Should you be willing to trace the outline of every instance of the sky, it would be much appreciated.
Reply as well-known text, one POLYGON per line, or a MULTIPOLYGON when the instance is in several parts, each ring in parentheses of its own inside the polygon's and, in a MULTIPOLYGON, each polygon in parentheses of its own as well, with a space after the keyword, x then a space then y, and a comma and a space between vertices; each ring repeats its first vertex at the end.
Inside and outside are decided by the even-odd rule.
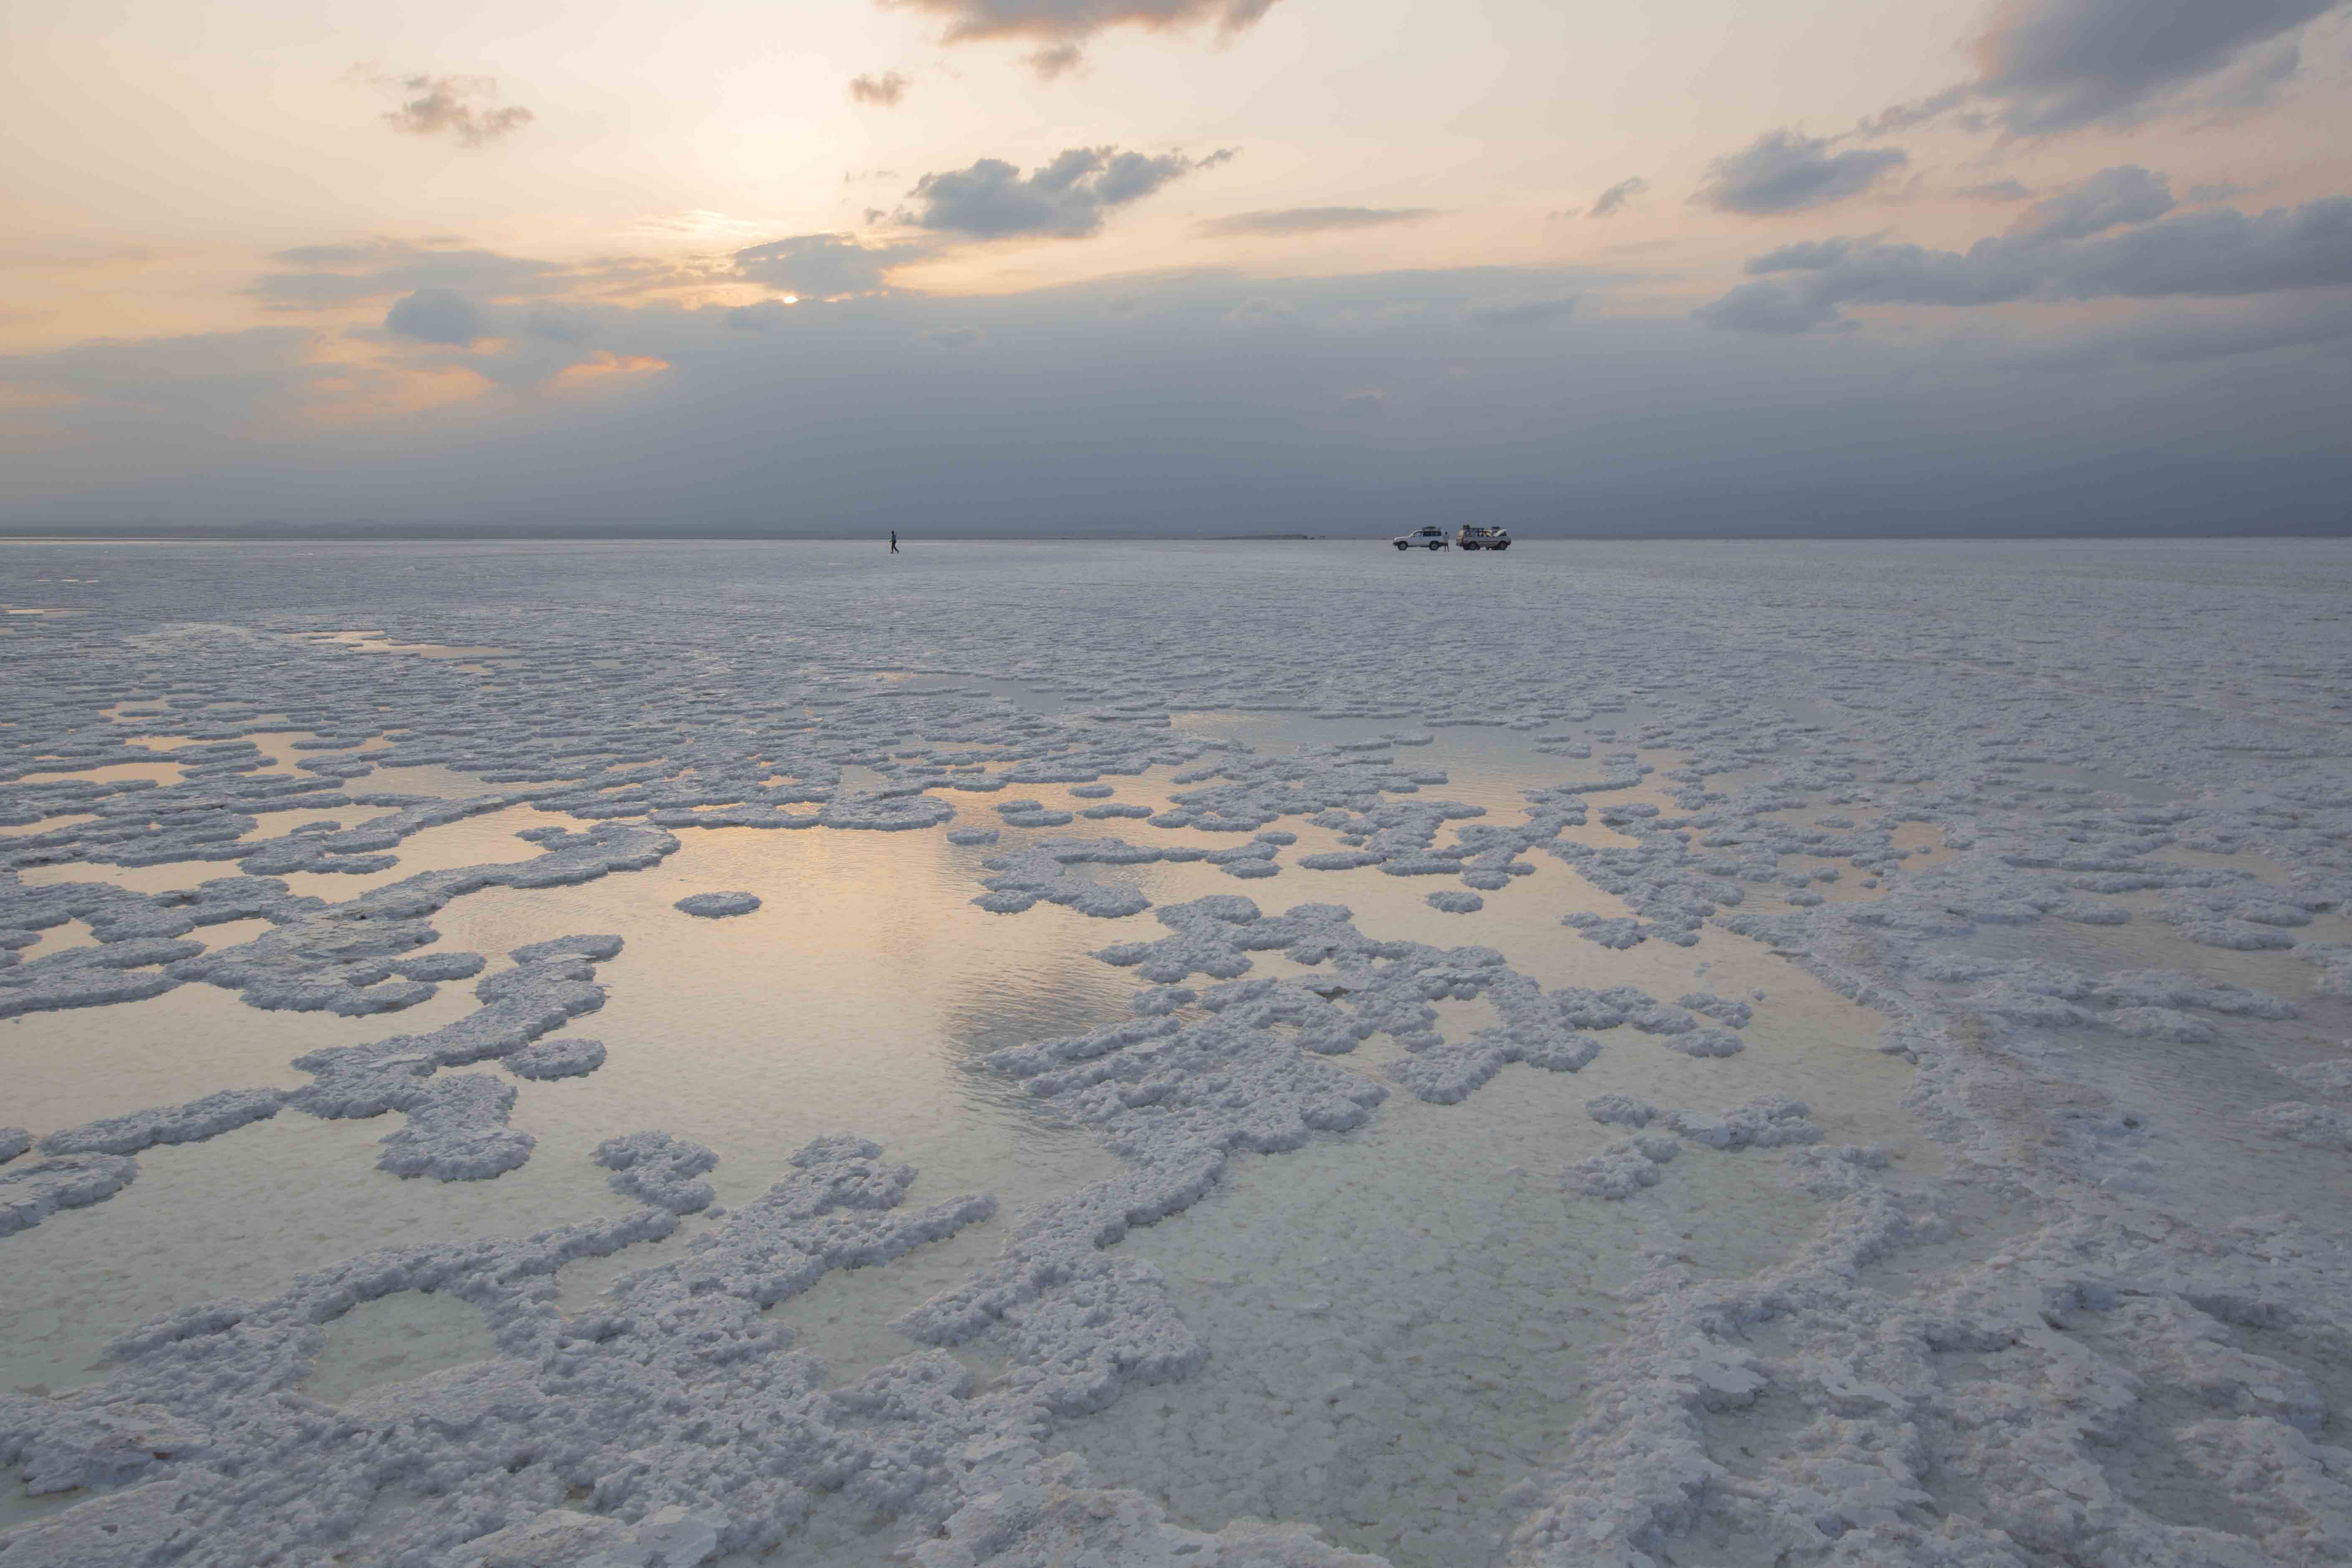
POLYGON ((0 32, 0 528, 398 526, 935 533, 1383 533, 1424 521, 1488 521, 1543 533, 2352 531, 2352 0, 1671 0, 1606 7, 1552 0, 10 0, 0 32))

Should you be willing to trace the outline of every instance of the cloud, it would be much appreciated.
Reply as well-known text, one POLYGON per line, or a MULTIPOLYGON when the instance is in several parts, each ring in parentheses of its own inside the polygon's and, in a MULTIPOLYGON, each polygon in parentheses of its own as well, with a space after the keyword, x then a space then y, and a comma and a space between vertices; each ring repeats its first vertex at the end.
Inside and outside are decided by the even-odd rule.
POLYGON ((1353 206, 1332 206, 1254 211, 1206 221, 1198 226, 1202 233, 1217 236, 1279 236, 1363 228, 1414 222, 1435 216, 1436 208, 1375 208, 1353 206))
POLYGON ((268 258, 289 269, 263 274, 248 289, 271 311, 331 310, 372 300, 433 288, 465 289, 484 297, 509 298, 548 292, 561 286, 566 269, 551 263, 510 257, 478 248, 433 248, 388 239, 357 244, 309 246, 278 251, 268 258))
POLYGON ((911 79, 898 71, 890 70, 878 77, 868 74, 861 74, 852 79, 848 84, 849 95, 856 101, 885 108, 895 107, 901 101, 911 84, 911 79))
POLYGON ((967 169, 926 174, 909 193, 917 205, 899 217, 915 227, 982 239, 1021 237, 1084 237, 1098 232, 1108 212, 1147 197, 1179 177, 1231 159, 1231 150, 1193 160, 1177 153, 1154 157, 1108 147, 1069 149, 1024 177, 1014 164, 997 159, 981 159, 967 169))
POLYGON ((866 246, 847 234, 825 233, 793 237, 735 251, 732 259, 737 276, 782 292, 819 299, 878 291, 887 288, 887 271, 933 253, 930 247, 919 245, 866 246))
POLYGON ((425 137, 447 137, 468 148, 480 149, 518 131, 536 119, 532 110, 520 106, 495 107, 499 94, 496 78, 475 75, 385 75, 357 65, 345 77, 405 96, 398 107, 379 117, 397 132, 425 137))
POLYGON ((1566 318, 1571 314, 1579 302, 1579 296, 1569 296, 1556 299, 1474 307, 1465 311, 1468 319, 1486 326, 1500 328, 1530 327, 1566 318))
MULTIPOLYGON (((28 391, 0 412, 11 447, 0 515, 16 527, 388 519, 462 528, 471 521, 689 530, 746 523, 828 534, 871 522, 967 533, 1315 531, 1381 538, 1432 515, 1477 515, 1525 532, 1596 526, 1638 531, 2205 528, 2251 518, 2341 530, 2352 468, 2340 427, 2347 337, 2298 348, 2291 320, 2347 302, 2325 291, 2098 311, 2102 330, 2138 323, 2152 339, 2100 364, 2021 366, 2019 350, 2053 346, 2064 321, 1990 322, 1854 354, 1618 311, 1577 323, 1570 355, 1469 319, 1484 302, 1553 299, 1595 285, 1584 271, 1470 268, 1277 280, 1201 268, 949 300, 890 291, 843 310, 574 301, 595 348, 554 375, 523 322, 546 300, 504 306, 463 289, 499 332, 470 350, 278 325, 248 337, 130 342, 0 361, 0 383, 28 391), (1253 297, 1293 308, 1281 323, 1220 324, 1253 297), (1412 301, 1423 311, 1374 332, 1342 320, 1412 301), (964 326, 986 334, 977 352, 950 352, 925 336, 964 326), (1107 307, 1141 288, 1149 308, 1117 317, 1107 307)), ((2109 245, 2126 227, 2043 249, 2109 245)))
POLYGON ((1040 45, 1024 58, 1042 79, 1051 80, 1081 67, 1084 45, 1100 31, 1129 26, 1165 33, 1213 25, 1218 42, 1225 42, 1255 24, 1271 9, 1276 0, 882 0, 882 4, 926 12, 947 18, 946 43, 1007 38, 1031 38, 1040 45))
POLYGON ((389 310, 383 324, 389 332, 418 342, 467 347, 490 333, 482 317, 471 302, 453 289, 436 287, 420 289, 396 301, 389 310))
POLYGON ((1797 211, 1832 204, 1866 192, 1887 173, 1908 163, 1906 153, 1895 148, 1853 149, 1830 153, 1828 140, 1810 138, 1790 129, 1767 132, 1741 153, 1718 158, 1710 165, 1708 181, 1691 199, 1722 211, 1756 216, 1797 211))
POLYGON ((1220 37, 1230 37, 1254 25, 1270 10, 1276 0, 883 0, 887 4, 927 12, 948 18, 947 40, 950 43, 1002 37, 1026 37, 1077 44, 1106 29, 1129 25, 1166 32, 1213 23, 1220 37))
MULTIPOLYGON (((305 327, 272 326, 233 331, 135 340, 99 339, 37 354, 0 356, 0 386, 62 405, 67 429, 86 438, 116 436, 139 448, 167 448, 166 435, 192 437, 246 432, 256 421, 292 424, 332 404, 355 378, 348 367, 320 363, 320 335, 305 327)), ((13 450, 12 464, 22 463, 26 454, 13 450)))
POLYGON ((2352 338, 2352 303, 2338 300, 2314 309, 2275 309, 2272 300, 2257 301, 2257 309, 2189 317, 2168 310, 2157 318, 2105 327, 2060 343, 2040 343, 2013 359, 2020 367, 2038 370, 2100 371, 2122 362, 2153 365, 2189 364, 2338 343, 2352 338))
POLYGON ((1912 104, 1896 106, 1864 122, 1864 132, 1880 134, 1936 120, 1977 100, 1990 100, 1991 109, 1969 112, 1970 129, 1997 128, 2011 136, 2044 137, 2096 123, 2126 125, 2167 113, 2242 110, 2264 106, 2301 70, 2301 51, 2292 35, 2345 0, 2003 0, 1973 46, 1979 69, 1976 79, 1912 104))
POLYGON ((1650 188, 1649 182, 1643 177, 1633 176, 1621 181, 1605 190, 1596 198, 1590 210, 1589 217, 1597 219, 1611 216, 1624 207, 1627 203, 1650 188))
POLYGON ((719 324, 725 330, 734 331, 764 331, 783 324, 791 306, 782 301, 770 300, 751 305, 726 309, 719 313, 719 324))
POLYGON ((938 328, 921 334, 919 341, 933 346, 951 350, 960 350, 978 346, 983 340, 983 334, 977 329, 967 326, 938 328))
POLYGON ((2071 194, 2037 205, 2007 235, 1979 241, 1963 254, 1879 240, 1841 238, 1788 246, 1755 258, 1745 268, 1753 278, 1696 313, 1707 325, 1748 331, 1795 333, 1843 323, 1842 308, 1852 305, 1927 305, 1969 307, 2027 300, 2200 297, 2223 299, 2352 285, 2352 197, 2336 197, 2251 216, 2231 208, 2209 208, 2152 219, 2171 207, 2168 193, 2145 170, 2105 171, 2071 194))
POLYGON ((1804 333, 1839 321, 1836 310, 1808 299, 1798 290, 1774 283, 1758 282, 1738 285, 1717 300, 1694 312, 1694 318, 1706 325, 1732 331, 1793 335, 1804 333))
POLYGON ((1052 81, 1080 68, 1084 54, 1077 44, 1065 42, 1044 47, 1024 57, 1025 61, 1042 80, 1052 81))
MULTIPOLYGON (((2031 135, 2064 131, 2098 121, 2133 118, 2183 87, 2242 61, 2252 47, 2293 31, 2339 4, 2337 0, 2008 0, 1975 46, 1980 71, 1975 92, 2001 102, 2000 121, 2011 132, 2031 135)), ((2281 64, 2275 57, 2253 63, 2275 80, 2281 64)))
POLYGON ((2224 114, 2264 108, 2277 100, 2283 89, 2301 72, 2303 59, 2300 47, 2293 38, 2282 38, 2247 56, 2241 68, 2226 73, 2206 101, 2212 110, 2224 114))
POLYGON ((585 342, 594 332, 594 321, 585 312, 560 306, 542 306, 533 310, 524 318, 523 330, 530 336, 551 342, 575 345, 585 342))
POLYGON ((2013 178, 1958 187, 1955 194, 1965 199, 1989 203, 2011 203, 2029 199, 2033 193, 2030 187, 2013 178))
POLYGON ((2021 240, 2045 242, 2085 238, 2113 227, 2149 222, 2171 211, 2175 205, 2166 177, 2138 165, 2122 165, 2101 171, 2065 193, 2041 201, 2022 214, 2011 232, 2021 240))
POLYGON ((1296 315, 1296 308, 1288 302, 1265 297, 1253 297, 1242 300, 1228 310, 1223 317, 1226 321, 1240 322, 1274 321, 1288 319, 1296 315))
POLYGON ((1342 414, 1360 418, 1377 418, 1384 412, 1386 395, 1381 388, 1366 388, 1349 393, 1342 397, 1340 406, 1342 414))

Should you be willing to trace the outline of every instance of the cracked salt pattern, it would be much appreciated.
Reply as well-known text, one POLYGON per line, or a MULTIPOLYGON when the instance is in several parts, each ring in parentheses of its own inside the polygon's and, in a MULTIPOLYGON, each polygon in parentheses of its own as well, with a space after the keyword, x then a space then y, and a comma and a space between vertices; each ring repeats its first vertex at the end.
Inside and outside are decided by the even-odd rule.
POLYGON ((2326 1563, 2352 1554, 2352 1295, 2341 1201, 2352 1141, 2352 795, 2344 791, 2351 560, 2311 545, 1526 547, 1507 574, 1412 578, 1353 546, 929 547, 896 560, 788 548, 7 547, 76 601, 10 621, 0 692, 0 1563, 882 1563, 1580 1564, 2326 1563))

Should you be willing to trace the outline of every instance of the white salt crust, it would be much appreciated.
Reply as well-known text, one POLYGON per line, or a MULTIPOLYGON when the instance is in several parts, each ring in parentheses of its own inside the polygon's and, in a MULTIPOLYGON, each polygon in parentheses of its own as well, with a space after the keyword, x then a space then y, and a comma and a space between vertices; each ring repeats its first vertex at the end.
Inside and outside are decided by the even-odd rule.
MULTIPOLYGON (((2240 1151, 2269 1149, 2280 1194, 2325 1194, 2342 1178, 2344 1077, 2311 1049, 2346 995, 2352 801, 2339 782, 2345 657, 2323 560, 2297 585, 2201 574, 2195 601, 2142 592, 2142 554, 2062 584, 1987 551, 1975 574, 1694 572, 1642 556, 1617 579, 1545 563, 1397 604, 1349 563, 1084 555, 1092 576, 1050 602, 986 566, 927 588, 919 630, 870 579, 758 580, 759 626, 638 611, 640 564, 548 603, 526 567, 484 556, 370 608, 394 641, 518 648, 497 676, 321 644, 344 568, 200 550, 78 616, 11 629, 0 823, 61 826, 0 838, 0 1018, 219 985, 257 1007, 357 1017, 407 1009, 487 967, 482 955, 430 951, 434 911, 479 889, 556 887, 655 866, 695 826, 928 832, 956 817, 947 799, 1177 770, 1167 806, 1091 805, 1145 840, 1037 838, 1078 814, 1034 797, 1003 802, 979 903, 1009 915, 1046 901, 1115 921, 1150 908, 1138 889, 1078 870, 1201 859, 1240 879, 1366 870, 1494 893, 1549 860, 1627 912, 1567 910, 1562 932, 1614 953, 1758 942, 1886 1019, 1883 1048, 1917 1069, 1914 1111, 1956 1163, 1947 1184, 1908 1182, 1884 1148, 1829 1142, 1802 1104, 1769 1094, 1716 1115, 1600 1096, 1591 1114, 1634 1136, 1570 1171, 1571 1189, 1654 1205, 1677 1155, 1780 1161, 1826 1209, 1811 1241, 1750 1278, 1706 1278, 1662 1251, 1628 1302, 1632 1332, 1591 1367, 1582 1424, 1555 1468, 1514 1489, 1519 1525, 1447 1561, 1633 1568, 1684 1563, 2267 1564, 2335 1560, 2352 1530, 2338 1405, 2352 1384, 2352 1266, 2332 1205, 2273 1213, 2240 1151), (1528 790, 1521 812, 1420 797, 1449 774, 1394 754, 1461 728, 1508 732, 1586 774, 1528 790), (536 858, 416 874, 334 900, 289 879, 382 879, 412 836, 523 804, 588 825, 534 832, 536 858), (1391 731, 1263 755, 1171 730, 1171 713, 1250 708, 1391 731), (933 672, 1017 678, 1071 704, 1066 717, 864 680, 903 637, 933 672), (146 895, 106 870, 235 861, 235 874, 146 895), (367 790, 376 769, 478 780, 458 799, 367 790), (152 761, 144 734, 171 738, 178 783, 57 776, 152 761), (264 812, 351 814, 256 839, 264 812), (283 772, 247 737, 307 731, 283 772), (251 919, 272 930, 215 952, 203 929, 251 919), (2219 1083, 2211 1060, 2248 1084, 2195 1103, 2164 1086, 2219 1083), (1290 817, 1340 846, 1285 858, 1290 817), (70 921, 96 941, 21 957, 70 921)), ((1121 1174, 1024 1214, 998 1257, 903 1320, 933 1346, 837 1384, 762 1310, 838 1268, 878 1267, 988 1216, 979 1194, 904 1210, 911 1173, 846 1135, 809 1145, 770 1194, 713 1217, 709 1154, 685 1136, 618 1131, 595 1154, 633 1212, 509 1241, 394 1247, 309 1276, 268 1300, 191 1307, 121 1339, 106 1380, 69 1394, 0 1395, 0 1454, 36 1493, 90 1496, 0 1536, 0 1563, 697 1563, 774 1546, 835 1499, 895 1521, 919 1563, 1365 1563, 1291 1525, 1187 1522, 1054 1455, 1055 1428, 1214 1355, 1177 1318, 1148 1262, 1102 1248, 1196 1202, 1232 1156, 1378 1126, 1382 1086, 1332 1060, 1378 1036, 1402 1048, 1385 1075, 1421 1100, 1454 1106, 1514 1063, 1575 1072, 1612 1044, 1731 1063, 1753 1010, 1709 993, 1540 986, 1493 950, 1382 941, 1337 906, 1219 896, 1165 905, 1099 955, 1143 980, 1131 1022, 995 1051, 983 1067, 1097 1133, 1121 1174), (299 1393, 327 1322, 362 1301, 420 1289, 478 1306, 500 1353, 328 1405, 299 1393), (705 1228, 577 1319, 552 1306, 555 1268, 676 1232, 686 1215, 705 1228), (1449 1040, 1432 1003, 1477 1000, 1502 1022, 1449 1040), (983 1381, 948 1349, 986 1349, 1005 1369, 983 1381), (1247 977, 1263 952, 1316 973, 1247 977)), ((596 1006, 615 937, 517 948, 457 1024, 299 1058, 310 1079, 0 1140, 0 1237, 121 1192, 142 1152, 285 1115, 404 1115, 380 1162, 394 1174, 488 1180, 530 1156, 507 1079, 593 1072, 604 1047, 552 1032, 596 1006)))

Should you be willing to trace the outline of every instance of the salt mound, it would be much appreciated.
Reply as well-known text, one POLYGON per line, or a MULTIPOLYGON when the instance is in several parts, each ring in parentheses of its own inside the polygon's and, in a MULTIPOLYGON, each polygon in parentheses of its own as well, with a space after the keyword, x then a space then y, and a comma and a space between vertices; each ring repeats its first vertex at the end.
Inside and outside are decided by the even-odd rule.
POLYGON ((34 1226, 59 1210, 86 1206, 113 1195, 134 1179, 138 1166, 128 1157, 100 1153, 64 1155, 0 1169, 0 1238, 34 1226))
POLYGON ((1585 1195, 1615 1201, 1626 1200, 1643 1188, 1656 1184, 1662 1177, 1660 1167, 1675 1159, 1681 1150, 1673 1138, 1646 1134, 1620 1143, 1570 1167, 1563 1176, 1563 1186, 1585 1195))
POLYGON ((691 895, 677 901, 674 907, 684 913, 703 918, 717 919, 750 913, 761 906, 761 900, 753 894, 742 891, 715 891, 691 895))
POLYGON ((49 1134, 40 1145, 46 1152, 133 1154, 154 1145, 202 1141, 247 1124, 275 1116, 287 1100, 286 1092, 275 1089, 223 1090, 187 1104, 110 1118, 49 1134))
POLYGON ((566 1037, 535 1042, 503 1057, 503 1065, 516 1076, 540 1081, 586 1075, 603 1065, 607 1053, 601 1040, 566 1037))

